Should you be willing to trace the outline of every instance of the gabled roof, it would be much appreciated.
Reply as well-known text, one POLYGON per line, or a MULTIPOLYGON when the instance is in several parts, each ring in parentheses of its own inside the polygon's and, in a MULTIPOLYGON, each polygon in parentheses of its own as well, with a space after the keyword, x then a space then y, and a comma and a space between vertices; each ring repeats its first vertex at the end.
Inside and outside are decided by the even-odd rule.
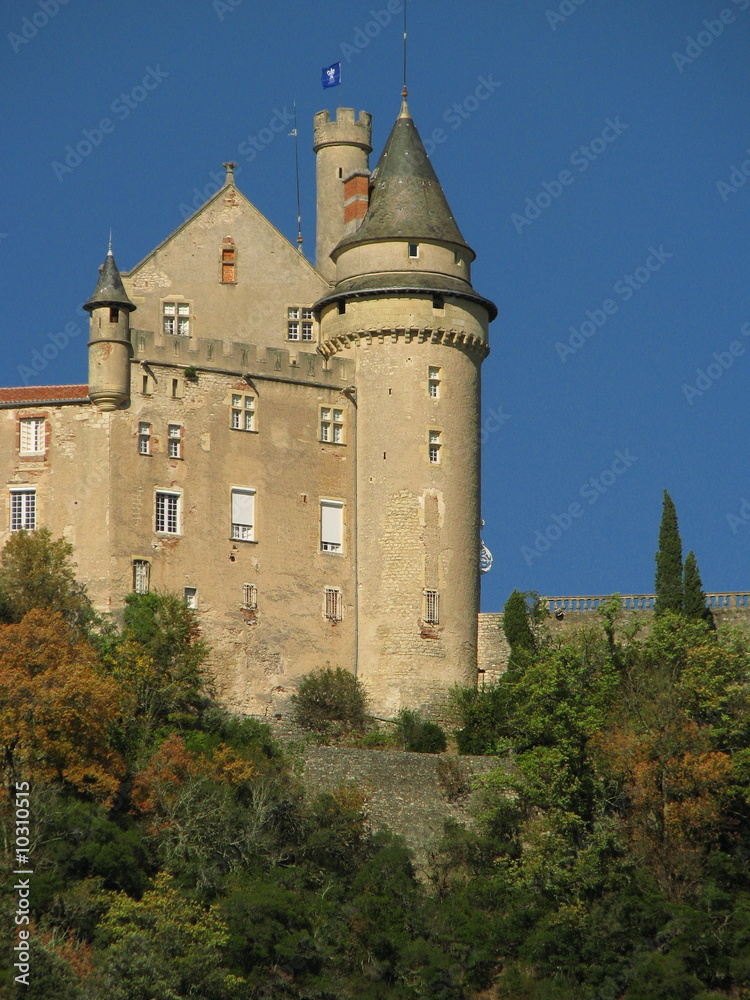
POLYGON ((136 307, 129 298, 123 285, 110 245, 105 261, 101 269, 96 287, 91 297, 82 307, 90 312, 96 307, 110 305, 132 312, 136 307))
POLYGON ((474 259, 473 252, 464 239, 452 214, 441 186, 430 161, 404 98, 401 112, 394 125, 372 177, 372 187, 368 211, 359 229, 341 240, 331 255, 335 260, 342 251, 363 243, 397 240, 425 240, 448 244, 468 251, 474 259))
POLYGON ((31 386, 7 388, 0 388, 0 405, 6 404, 65 403, 86 400, 88 399, 89 389, 88 385, 59 385, 57 386, 31 386))

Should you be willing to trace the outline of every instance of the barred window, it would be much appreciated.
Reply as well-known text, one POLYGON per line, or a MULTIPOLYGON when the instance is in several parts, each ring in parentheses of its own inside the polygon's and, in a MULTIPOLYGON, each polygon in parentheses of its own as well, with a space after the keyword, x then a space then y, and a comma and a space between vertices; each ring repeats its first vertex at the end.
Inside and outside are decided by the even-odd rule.
POLYGON ((343 616, 342 611, 342 595, 340 590, 336 588, 325 588, 325 618, 331 621, 337 622, 342 620, 343 616))
POLYGON ((242 607, 246 610, 257 610, 257 589, 255 585, 247 583, 243 585, 243 600, 242 607))
POLYGON ((426 624, 439 624, 439 593, 435 590, 426 590, 423 592, 424 600, 424 610, 423 619, 426 624))
POLYGON ((36 530, 36 489, 24 489, 22 490, 12 490, 10 494, 10 531, 27 530, 36 530))
POLYGON ((45 418, 24 418, 20 420, 20 432, 19 451, 21 455, 38 454, 42 454, 45 450, 45 418))
POLYGON ((179 534, 180 529, 180 494, 164 492, 156 492, 156 501, 155 529, 157 533, 179 534))
POLYGON ((150 564, 148 560, 142 560, 138 559, 133 561, 133 590, 138 594, 148 594, 150 583, 150 564))

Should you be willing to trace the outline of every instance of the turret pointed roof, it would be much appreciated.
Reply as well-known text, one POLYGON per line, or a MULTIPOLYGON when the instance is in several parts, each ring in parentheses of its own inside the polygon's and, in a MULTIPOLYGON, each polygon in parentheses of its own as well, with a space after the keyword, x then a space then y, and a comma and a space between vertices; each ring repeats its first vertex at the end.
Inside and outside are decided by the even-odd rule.
POLYGON ((449 244, 458 249, 466 249, 474 257, 473 252, 464 239, 455 220, 410 113, 404 96, 401 109, 372 177, 372 187, 368 211, 359 229, 343 238, 331 254, 334 259, 344 250, 363 243, 396 240, 426 240, 449 244))
POLYGON ((126 292, 118 269, 114 259, 110 240, 108 251, 104 264, 100 269, 100 274, 95 290, 88 301, 82 307, 90 312, 95 308, 108 305, 124 309, 131 312, 137 308, 129 298, 126 292))

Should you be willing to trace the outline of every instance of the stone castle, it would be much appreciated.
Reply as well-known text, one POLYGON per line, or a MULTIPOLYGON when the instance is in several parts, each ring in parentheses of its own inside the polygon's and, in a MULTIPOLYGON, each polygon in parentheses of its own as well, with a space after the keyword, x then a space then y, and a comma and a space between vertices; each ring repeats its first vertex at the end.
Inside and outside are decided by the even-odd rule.
POLYGON ((480 371, 496 306, 471 288, 473 252, 461 234, 403 97, 401 111, 372 174, 370 115, 346 109, 314 116, 317 186, 316 267, 312 266, 236 188, 230 163, 223 188, 133 269, 119 272, 110 248, 89 301, 88 385, 0 389, 0 430, 5 480, 0 545, 16 530, 44 527, 73 544, 78 574, 98 609, 117 611, 130 591, 167 590, 180 593, 197 611, 213 653, 220 697, 232 709, 261 716, 279 712, 299 676, 326 664, 353 670, 368 690, 375 713, 393 715, 400 707, 429 708, 454 683, 476 683, 480 538, 480 371))

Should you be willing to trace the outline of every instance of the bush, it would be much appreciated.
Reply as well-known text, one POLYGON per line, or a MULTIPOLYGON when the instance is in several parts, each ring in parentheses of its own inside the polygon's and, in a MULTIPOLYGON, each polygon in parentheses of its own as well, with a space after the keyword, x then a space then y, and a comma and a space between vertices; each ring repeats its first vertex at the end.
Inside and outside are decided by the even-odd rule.
POLYGON ((294 709, 294 721, 303 728, 328 734, 335 734, 354 730, 360 731, 365 727, 366 697, 363 687, 353 674, 341 668, 317 669, 301 679, 296 693, 291 698, 294 709))
POLYGON ((428 753, 440 753, 446 750, 446 737, 441 727, 434 723, 422 720, 417 712, 404 709, 397 715, 398 733, 404 749, 408 751, 428 753))

